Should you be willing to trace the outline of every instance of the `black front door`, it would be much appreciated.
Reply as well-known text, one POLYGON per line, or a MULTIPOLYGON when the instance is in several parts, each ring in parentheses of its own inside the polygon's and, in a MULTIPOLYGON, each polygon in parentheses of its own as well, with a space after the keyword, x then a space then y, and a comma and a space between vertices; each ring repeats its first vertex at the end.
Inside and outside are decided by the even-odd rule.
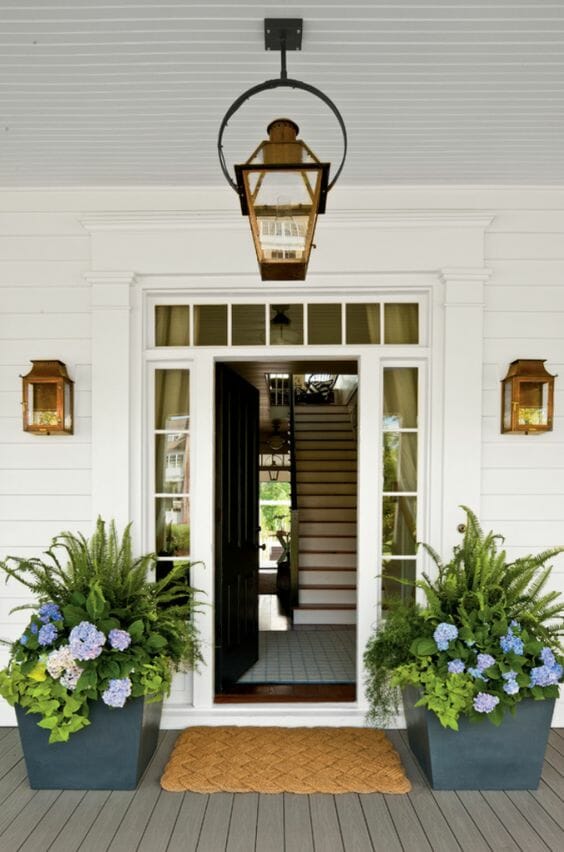
POLYGON ((258 390, 225 365, 218 365, 216 375, 216 604, 215 636, 216 640, 215 671, 216 693, 225 692, 258 658, 258 563, 259 395, 258 390))

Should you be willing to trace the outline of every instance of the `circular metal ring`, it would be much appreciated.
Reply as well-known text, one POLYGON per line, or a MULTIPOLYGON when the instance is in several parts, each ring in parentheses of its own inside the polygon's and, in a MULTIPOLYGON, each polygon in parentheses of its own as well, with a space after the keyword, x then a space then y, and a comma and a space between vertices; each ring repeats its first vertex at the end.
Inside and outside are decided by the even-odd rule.
POLYGON ((298 80, 287 78, 274 78, 252 87, 241 94, 228 109, 223 119, 219 130, 217 146, 220 165, 225 178, 237 194, 239 194, 239 188, 228 171, 224 156, 222 142, 224 133, 230 119, 246 101, 258 93, 281 87, 288 88, 297 88, 312 94, 322 100, 331 110, 335 116, 341 129, 343 140, 343 155, 339 166, 327 189, 328 191, 333 187, 340 175, 344 165, 347 153, 347 134, 345 124, 341 114, 332 100, 316 87, 298 80))

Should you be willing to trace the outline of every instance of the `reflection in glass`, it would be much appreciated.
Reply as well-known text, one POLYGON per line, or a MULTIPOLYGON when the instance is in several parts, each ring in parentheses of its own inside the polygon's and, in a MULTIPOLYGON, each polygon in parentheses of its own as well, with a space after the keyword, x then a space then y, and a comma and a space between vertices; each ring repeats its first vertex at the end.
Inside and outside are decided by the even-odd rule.
POLYGON ((206 346, 215 345, 220 346, 227 345, 227 305, 196 305, 194 308, 194 342, 196 346, 206 346))
POLYGON ((417 303, 384 304, 384 343, 389 344, 415 344, 419 342, 419 307, 417 303))
POLYGON ((416 497, 383 497, 382 521, 383 533, 383 555, 411 555, 416 553, 416 497))
POLYGON ((518 423, 520 426, 531 425, 547 425, 548 421, 548 383, 540 381, 521 381, 519 387, 520 391, 520 395, 518 411, 518 423))
POLYGON ((172 433, 156 436, 156 451, 155 455, 156 469, 155 489, 157 493, 165 493, 176 494, 189 492, 189 436, 181 433, 172 433))
POLYGON ((264 305, 232 305, 232 345, 265 345, 265 309, 264 305))
POLYGON ((188 305, 162 305, 156 306, 155 313, 155 346, 186 346, 190 344, 189 335, 189 313, 190 309, 188 305))
POLYGON ((57 386, 55 382, 43 382, 43 383, 28 384, 28 393, 30 398, 28 402, 28 409, 32 414, 31 423, 36 426, 55 426, 59 423, 57 405, 57 386))
POLYGON ((346 342, 349 344, 380 344, 380 304, 357 304, 351 303, 346 305, 346 342))
POLYGON ((309 304, 308 309, 308 343, 314 345, 340 344, 342 340, 341 313, 341 304, 309 304))
POLYGON ((410 583, 414 582, 416 578, 416 559, 402 559, 400 560, 384 560, 382 570, 382 585, 383 607, 386 608, 394 601, 400 600, 404 603, 414 602, 415 598, 415 588, 411 585, 406 585, 399 581, 404 580, 410 583))
POLYGON ((170 498, 156 498, 155 528, 156 532, 156 550, 158 556, 188 556, 190 551, 190 536, 189 497, 172 497, 170 498))
POLYGON ((270 305, 270 341, 271 345, 299 345, 303 344, 303 305, 299 304, 290 305, 286 304, 270 305))
POLYGON ((394 367, 384 369, 384 430, 403 428, 417 428, 417 386, 418 372, 417 368, 394 367))
POLYGON ((188 429, 189 401, 189 372, 185 370, 173 369, 168 370, 160 369, 155 371, 155 429, 188 429))
POLYGON ((385 492, 391 491, 408 492, 417 490, 417 433, 384 432, 383 483, 383 488, 385 492))

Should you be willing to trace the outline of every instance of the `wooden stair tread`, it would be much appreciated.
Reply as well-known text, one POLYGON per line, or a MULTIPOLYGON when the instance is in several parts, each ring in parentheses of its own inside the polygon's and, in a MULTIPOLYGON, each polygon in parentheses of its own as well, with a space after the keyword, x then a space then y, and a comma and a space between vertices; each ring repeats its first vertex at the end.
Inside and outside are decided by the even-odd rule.
POLYGON ((293 609, 302 610, 348 610, 346 611, 356 610, 356 604, 343 604, 331 603, 329 604, 301 604, 293 609))
POLYGON ((300 584, 299 589, 302 590, 320 590, 324 591, 331 590, 352 590, 356 589, 356 585, 338 584, 300 584))

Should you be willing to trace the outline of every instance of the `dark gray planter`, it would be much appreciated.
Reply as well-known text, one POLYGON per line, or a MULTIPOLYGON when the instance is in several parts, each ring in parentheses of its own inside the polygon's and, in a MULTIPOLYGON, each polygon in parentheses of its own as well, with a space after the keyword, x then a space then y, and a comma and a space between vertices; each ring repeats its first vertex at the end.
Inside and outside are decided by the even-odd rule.
POLYGON ((508 713, 498 728, 486 720, 475 724, 465 718, 459 719, 459 732, 442 727, 435 714, 422 707, 414 707, 421 694, 414 686, 403 689, 403 699, 409 744, 434 790, 509 790, 536 789, 539 783, 555 701, 526 699, 517 704, 515 716, 508 713))
POLYGON ((109 708, 101 700, 91 704, 89 717, 92 724, 69 737, 69 742, 48 744, 49 731, 36 726, 41 717, 37 714, 27 715, 21 707, 16 705, 17 720, 31 789, 96 789, 118 790, 135 789, 156 747, 158 736, 162 703, 148 703, 141 697, 127 701, 123 708, 109 708))

